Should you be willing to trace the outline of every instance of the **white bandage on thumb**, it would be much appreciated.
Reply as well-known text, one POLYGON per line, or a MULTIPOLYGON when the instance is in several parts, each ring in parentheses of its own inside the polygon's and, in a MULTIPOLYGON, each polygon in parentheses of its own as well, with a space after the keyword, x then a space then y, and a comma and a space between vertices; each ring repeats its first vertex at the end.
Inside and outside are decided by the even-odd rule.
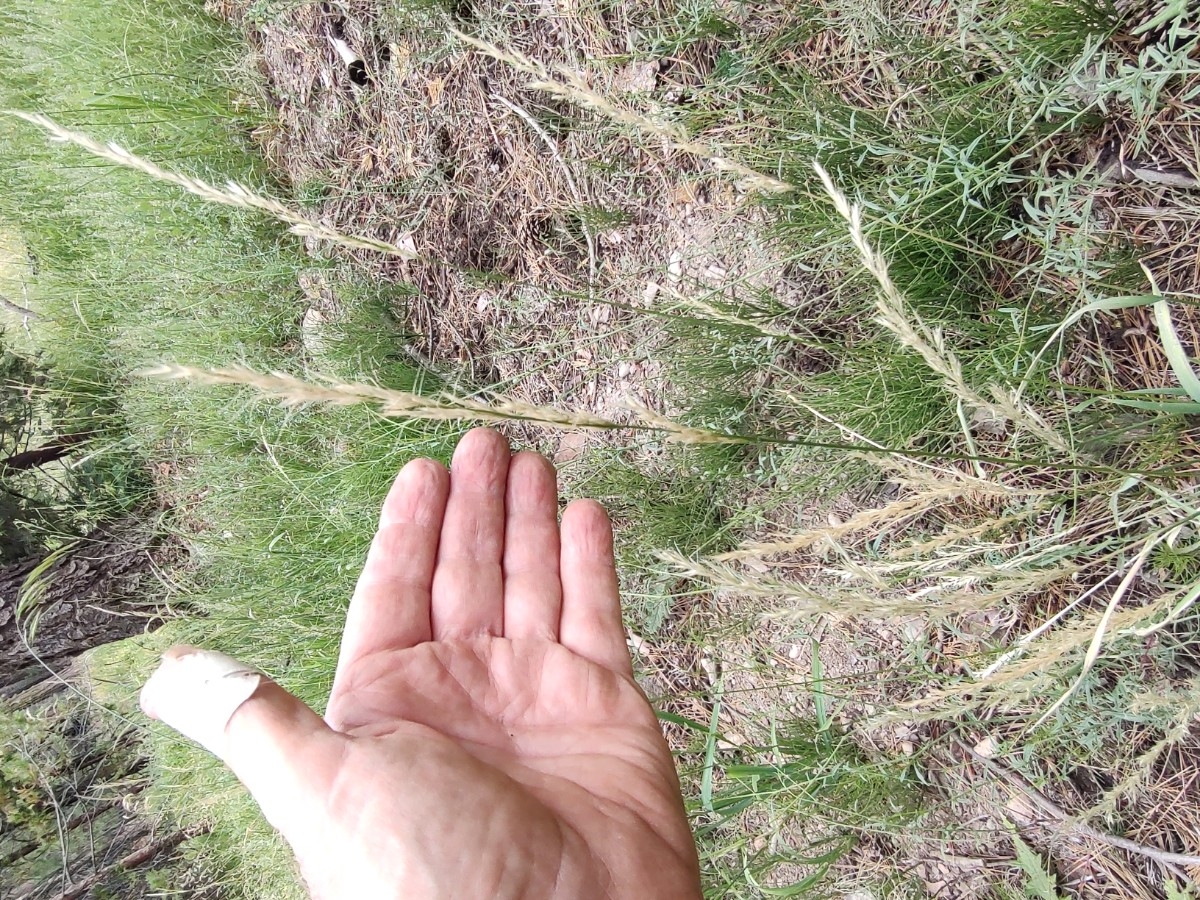
POLYGON ((162 663, 143 688, 140 700, 143 711, 196 741, 225 762, 255 797, 268 820, 296 847, 313 846, 321 829, 321 799, 336 776, 345 737, 332 731, 316 713, 256 669, 220 653, 188 646, 176 646, 165 652, 162 663))
POLYGON ((227 759, 226 728, 236 710, 251 697, 265 678, 262 673, 222 653, 183 645, 173 647, 164 654, 162 662, 142 690, 139 703, 147 715, 160 720, 203 746, 221 759, 227 759))

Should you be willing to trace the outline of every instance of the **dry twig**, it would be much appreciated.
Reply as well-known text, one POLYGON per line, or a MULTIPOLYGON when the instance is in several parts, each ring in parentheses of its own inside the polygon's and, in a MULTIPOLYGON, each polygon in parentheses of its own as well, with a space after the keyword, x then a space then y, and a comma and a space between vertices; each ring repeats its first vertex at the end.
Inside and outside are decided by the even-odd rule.
POLYGON ((1112 847, 1152 859, 1164 865, 1175 866, 1200 866, 1200 855, 1174 853, 1147 846, 1125 838, 1103 832, 1091 826, 1076 820, 1015 771, 998 761, 984 756, 959 738, 954 736, 955 743, 973 759, 982 764, 1007 783, 1015 788, 1041 810, 1063 826, 1068 833, 1098 841, 1112 847))

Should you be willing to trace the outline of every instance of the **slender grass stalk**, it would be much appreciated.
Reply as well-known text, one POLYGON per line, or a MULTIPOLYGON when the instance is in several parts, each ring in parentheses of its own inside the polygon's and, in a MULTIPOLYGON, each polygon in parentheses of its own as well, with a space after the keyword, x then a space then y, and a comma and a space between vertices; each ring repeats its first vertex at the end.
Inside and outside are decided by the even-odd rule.
POLYGON ((612 121, 645 135, 663 140, 671 148, 704 159, 720 171, 736 175, 746 188, 767 193, 785 193, 795 191, 795 186, 783 180, 766 175, 714 151, 709 147, 690 138, 681 126, 661 122, 630 109, 619 107, 606 97, 592 89, 583 78, 565 66, 548 67, 513 49, 504 49, 447 25, 447 29, 459 40, 481 53, 533 77, 530 87, 565 99, 574 104, 598 113, 612 121))
POLYGON ((485 401, 450 395, 431 397, 366 383, 327 379, 318 384, 280 373, 263 374, 245 368, 205 369, 180 365, 164 365, 139 373, 147 377, 188 380, 200 384, 245 386, 277 399, 287 406, 349 406, 363 404, 374 405, 383 416, 439 421, 471 421, 493 423, 520 421, 558 429, 607 431, 625 429, 657 432, 666 441, 690 444, 745 444, 748 439, 690 427, 641 407, 629 406, 637 419, 627 424, 585 413, 533 405, 509 398, 494 396, 485 401))
POLYGON ((227 181, 223 187, 217 187, 201 179, 167 170, 113 142, 103 144, 85 134, 67 129, 45 115, 8 109, 7 114, 44 129, 54 141, 74 145, 97 157, 173 185, 208 202, 262 212, 288 225, 290 233, 339 245, 350 249, 375 251, 409 260, 419 260, 418 254, 402 246, 372 238, 346 234, 312 219, 276 200, 257 193, 233 181, 227 181))
POLYGON ((1106 792, 1102 799, 1078 817, 1084 821, 1100 817, 1108 817, 1117 814, 1123 800, 1138 790, 1151 776, 1152 770, 1164 753, 1184 740, 1191 734, 1196 717, 1200 716, 1200 691, 1189 693, 1170 693, 1166 697, 1156 694, 1137 703, 1137 712, 1164 707, 1173 711, 1173 721, 1162 737, 1134 760, 1129 773, 1118 783, 1106 792))
POLYGON ((711 303, 701 297, 690 296, 669 285, 657 284, 657 290, 666 294, 678 302, 680 306, 699 312, 698 319, 721 323, 752 331, 765 337, 792 342, 803 342, 802 338, 795 333, 758 322, 754 322, 711 303))
POLYGON ((205 369, 181 365, 164 365, 138 373, 146 377, 188 380, 199 384, 245 386, 277 399, 287 406, 350 406, 364 404, 374 405, 385 416, 437 421, 476 421, 500 423, 516 420, 569 429, 611 430, 628 427, 620 423, 583 413, 568 412, 548 407, 537 407, 510 399, 496 398, 488 402, 446 395, 431 397, 366 383, 326 379, 319 384, 276 372, 264 374, 245 368, 205 369))
MULTIPOLYGON (((242 385, 281 400, 286 406, 374 404, 384 415, 428 420, 494 422, 522 421, 558 429, 649 431, 671 443, 736 446, 759 444, 818 448, 868 454, 873 453, 943 459, 973 460, 1015 466, 1029 466, 1042 463, 1032 460, 977 457, 909 449, 900 449, 777 436, 728 433, 685 425, 638 404, 626 404, 634 418, 626 423, 589 414, 533 405, 496 395, 488 402, 446 395, 435 399, 367 383, 326 379, 321 385, 281 373, 262 374, 245 368, 206 369, 178 364, 167 364, 140 372, 143 376, 187 380, 203 384, 242 385)), ((1063 468, 1114 474, 1109 469, 1068 464, 1063 468)))

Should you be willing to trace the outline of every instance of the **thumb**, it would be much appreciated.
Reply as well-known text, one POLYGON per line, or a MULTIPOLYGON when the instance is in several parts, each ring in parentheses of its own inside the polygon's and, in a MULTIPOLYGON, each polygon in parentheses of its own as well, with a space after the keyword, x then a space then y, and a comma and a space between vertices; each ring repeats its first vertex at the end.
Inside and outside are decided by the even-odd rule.
POLYGON ((182 645, 170 648, 140 694, 142 711, 189 737, 223 760, 253 795, 266 817, 296 849, 310 844, 324 821, 324 806, 343 751, 344 737, 334 732, 311 709, 259 671, 218 652, 182 645))

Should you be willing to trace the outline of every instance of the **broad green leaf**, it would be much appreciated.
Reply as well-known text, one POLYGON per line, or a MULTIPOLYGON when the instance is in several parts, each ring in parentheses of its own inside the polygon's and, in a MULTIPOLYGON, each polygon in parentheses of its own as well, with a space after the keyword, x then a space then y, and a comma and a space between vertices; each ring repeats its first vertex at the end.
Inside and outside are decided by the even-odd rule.
POLYGON ((1055 880, 1041 856, 1022 840, 1014 829, 1012 834, 1017 864, 1026 875, 1028 880, 1025 885, 1026 894, 1039 900, 1061 900, 1055 880))

